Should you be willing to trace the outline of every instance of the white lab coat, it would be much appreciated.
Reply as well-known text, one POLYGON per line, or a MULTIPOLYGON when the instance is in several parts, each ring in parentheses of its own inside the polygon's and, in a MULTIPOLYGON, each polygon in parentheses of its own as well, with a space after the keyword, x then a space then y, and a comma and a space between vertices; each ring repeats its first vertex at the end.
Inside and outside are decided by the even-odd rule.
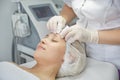
MULTIPOLYGON (((68 6, 73 8, 74 11, 79 19, 77 22, 77 24, 78 24, 82 27, 84 27, 90 29, 102 30, 109 29, 120 29, 120 0, 63 0, 68 6)), ((112 63, 117 66, 118 69, 120 69, 120 45, 112 45, 98 44, 94 44, 86 43, 86 48, 87 56, 98 60, 105 61, 112 63)), ((119 35, 118 37, 120 37, 119 35)))

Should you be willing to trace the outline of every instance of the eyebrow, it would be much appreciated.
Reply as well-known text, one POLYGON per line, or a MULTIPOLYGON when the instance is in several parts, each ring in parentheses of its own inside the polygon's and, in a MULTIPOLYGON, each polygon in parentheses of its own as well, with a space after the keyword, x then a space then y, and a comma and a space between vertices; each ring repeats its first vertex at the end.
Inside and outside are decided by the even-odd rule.
POLYGON ((50 35, 48 34, 43 37, 48 37, 50 35))
POLYGON ((52 33, 48 34, 44 37, 50 37, 48 36, 53 35, 53 38, 57 38, 58 40, 59 36, 58 38, 58 34, 52 33))
POLYGON ((48 34, 45 36, 50 36, 48 34))
POLYGON ((58 40, 58 41, 63 40, 65 39, 61 38, 58 34, 55 34, 54 38, 58 40))

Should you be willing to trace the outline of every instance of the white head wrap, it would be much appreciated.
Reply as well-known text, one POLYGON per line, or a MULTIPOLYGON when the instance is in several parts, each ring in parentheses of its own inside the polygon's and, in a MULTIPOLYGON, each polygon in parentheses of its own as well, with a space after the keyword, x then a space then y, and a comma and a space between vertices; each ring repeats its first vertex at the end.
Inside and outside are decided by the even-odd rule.
POLYGON ((64 57, 64 61, 58 73, 57 77, 62 77, 66 76, 75 75, 79 73, 84 69, 86 62, 86 56, 85 51, 84 44, 79 42, 80 41, 75 41, 75 42, 71 44, 67 43, 66 44, 66 52, 64 57))

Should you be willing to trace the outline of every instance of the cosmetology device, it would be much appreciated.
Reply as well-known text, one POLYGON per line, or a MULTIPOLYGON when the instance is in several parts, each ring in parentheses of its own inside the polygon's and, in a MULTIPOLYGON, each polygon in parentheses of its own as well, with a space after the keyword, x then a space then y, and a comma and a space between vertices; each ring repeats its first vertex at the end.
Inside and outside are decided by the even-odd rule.
POLYGON ((38 33, 40 38, 42 38, 49 32, 46 26, 46 23, 50 17, 51 17, 58 14, 58 10, 56 8, 54 4, 51 0, 22 0, 20 1, 22 5, 29 17, 36 29, 38 33))
POLYGON ((49 18, 50 18, 55 15, 58 15, 59 11, 59 8, 58 10, 55 4, 54 4, 52 0, 20 0, 20 1, 18 5, 18 13, 13 16, 12 19, 13 17, 13 22, 14 22, 13 24, 17 22, 15 21, 19 21, 14 25, 20 25, 16 27, 18 28, 17 29, 15 28, 18 33, 15 33, 15 36, 18 36, 17 42, 15 42, 13 43, 17 45, 14 47, 16 51, 13 53, 15 53, 14 55, 15 57, 14 61, 19 64, 20 63, 22 63, 20 58, 22 57, 23 62, 25 62, 24 60, 25 58, 28 62, 29 61, 27 57, 28 55, 28 57, 32 57, 35 49, 40 40, 41 39, 47 34, 49 33, 48 28, 47 30, 46 24, 49 18), (26 31, 28 31, 30 32, 30 35, 26 34, 25 36, 26 31), (23 27, 27 27, 29 26, 29 28, 28 29, 24 28, 27 30, 25 31, 23 27), (24 23, 28 26, 23 25, 23 21, 24 23), (19 32, 21 32, 20 36, 19 33, 19 32))

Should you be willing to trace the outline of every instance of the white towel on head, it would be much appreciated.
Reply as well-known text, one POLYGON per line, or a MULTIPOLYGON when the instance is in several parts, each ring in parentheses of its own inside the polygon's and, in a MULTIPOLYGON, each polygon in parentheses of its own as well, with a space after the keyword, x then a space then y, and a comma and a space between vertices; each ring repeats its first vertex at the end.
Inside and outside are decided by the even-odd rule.
POLYGON ((66 48, 66 52, 64 58, 64 62, 61 67, 58 73, 57 77, 61 77, 73 75, 79 74, 84 68, 86 63, 86 56, 85 51, 84 44, 79 42, 80 41, 75 41, 75 42, 71 44, 67 43, 66 46, 67 44, 66 48))

